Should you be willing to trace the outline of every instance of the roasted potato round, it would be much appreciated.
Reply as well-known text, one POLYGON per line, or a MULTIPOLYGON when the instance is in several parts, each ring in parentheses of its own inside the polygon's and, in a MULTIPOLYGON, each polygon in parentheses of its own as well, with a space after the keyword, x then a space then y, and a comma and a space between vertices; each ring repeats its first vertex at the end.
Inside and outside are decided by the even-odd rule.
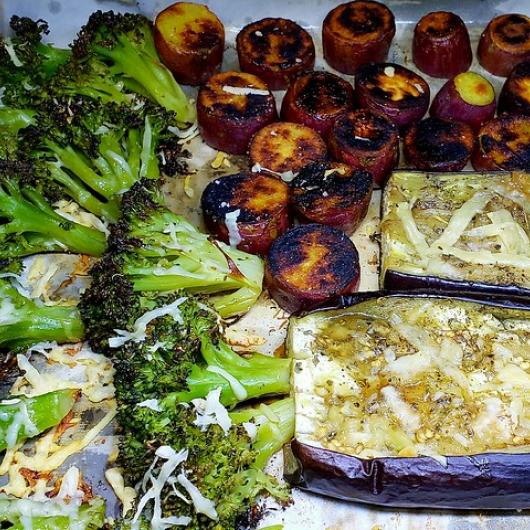
POLYGON ((176 80, 180 83, 190 85, 200 85, 204 83, 215 73, 219 70, 222 62, 225 39, 224 26, 215 14, 209 10, 207 6, 189 2, 176 2, 159 13, 156 17, 154 24, 154 38, 157 51, 161 59, 172 72, 176 80))
POLYGON ((357 102, 361 108, 365 107, 373 111, 385 114, 390 119, 402 130, 410 124, 420 120, 427 111, 430 100, 430 93, 429 86, 423 78, 406 68, 394 63, 371 63, 361 67, 355 77, 355 91, 357 102))
POLYGON ((244 27, 238 34, 236 39, 237 51, 241 70, 258 76, 265 81, 272 90, 286 89, 291 79, 301 72, 313 69, 315 61, 315 50, 312 38, 309 33, 296 23, 290 20, 281 18, 265 18, 244 27))
POLYGON ((496 17, 490 21, 480 37, 478 48, 478 58, 480 63, 486 70, 495 75, 504 77, 508 76, 514 67, 519 63, 530 59, 530 18, 521 14, 505 14, 496 17))
POLYGON ((356 170, 345 164, 334 162, 315 162, 303 168, 290 184, 292 197, 292 204, 301 222, 314 222, 329 225, 342 230, 348 234, 352 234, 365 217, 370 203, 373 187, 373 178, 369 172, 362 170, 356 170))
POLYGON ((360 109, 345 114, 338 119, 333 126, 328 140, 331 156, 336 160, 342 161, 355 169, 365 169, 371 173, 376 185, 381 186, 394 167, 399 163, 399 136, 397 126, 384 115, 368 109, 360 109))
POLYGON ((350 83, 335 74, 321 71, 315 71, 298 76, 289 87, 282 102, 281 114, 282 120, 305 124, 314 129, 326 139, 332 125, 339 115, 353 108, 354 91, 350 83))
POLYGON ((454 13, 443 11, 436 11, 423 16, 417 24, 414 31, 412 54, 415 65, 423 72, 434 77, 449 78, 468 70, 472 61, 472 53, 468 31, 462 19, 454 13))
POLYGON ((361 65, 370 62, 380 62, 386 60, 391 42, 396 31, 394 15, 384 4, 374 1, 358 0, 339 5, 330 11, 323 22, 322 33, 322 40, 324 57, 330 66, 343 73, 354 74, 361 65))
POLYGON ((499 113, 504 113, 522 114, 530 116, 530 60, 519 64, 514 68, 505 82, 499 97, 498 110, 499 113))
POLYGON ((281 180, 274 177, 258 173, 242 172, 234 175, 221 177, 210 182, 205 189, 201 198, 201 204, 205 221, 209 230, 218 239, 247 252, 254 254, 266 254, 272 242, 290 226, 289 203, 289 186, 281 180))
POLYGON ((234 154, 245 154, 250 140, 256 131, 277 119, 277 114, 274 97, 264 82, 254 75, 240 72, 223 72, 213 76, 206 84, 199 89, 197 104, 197 116, 200 133, 207 144, 217 149, 234 154))
POLYGON ((286 232, 271 245, 267 256, 265 272, 265 283, 271 295, 281 307, 290 312, 314 308, 337 296, 353 293, 357 290, 360 279, 360 270, 358 253, 354 245, 343 232, 328 226, 317 224, 299 225, 286 232))
POLYGON ((249 147, 249 157, 252 165, 258 164, 263 168, 279 173, 291 172, 295 173, 308 164, 315 161, 324 159, 327 154, 326 144, 316 131, 302 124, 286 122, 275 122, 258 131, 251 140, 249 147))

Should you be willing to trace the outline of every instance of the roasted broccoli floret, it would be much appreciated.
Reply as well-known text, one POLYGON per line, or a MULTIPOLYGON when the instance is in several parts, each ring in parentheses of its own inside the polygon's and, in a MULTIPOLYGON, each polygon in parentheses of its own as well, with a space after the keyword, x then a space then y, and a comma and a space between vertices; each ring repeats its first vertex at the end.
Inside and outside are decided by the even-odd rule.
POLYGON ((34 21, 26 17, 13 16, 9 24, 14 34, 11 38, 5 37, 0 40, 0 85, 2 92, 1 100, 5 106, 23 107, 46 96, 41 89, 56 72, 69 58, 71 54, 70 50, 61 49, 41 42, 42 36, 48 34, 48 24, 42 20, 34 21))
POLYGON ((67 251, 95 256, 102 255, 106 247, 106 239, 104 233, 94 228, 88 227, 59 215, 49 204, 42 194, 26 183, 33 178, 32 169, 21 162, 0 162, 0 243, 0 259, 7 259, 50 251, 67 251))
POLYGON ((183 290, 189 293, 211 295, 208 300, 223 318, 247 312, 262 291, 263 263, 259 257, 248 254, 211 239, 209 235, 203 234, 181 216, 175 214, 164 206, 162 195, 154 182, 144 180, 134 185, 131 190, 122 197, 122 216, 119 222, 112 227, 109 239, 109 250, 106 266, 114 269, 116 275, 125 276, 131 282, 133 290, 143 292, 167 292, 183 290))
POLYGON ((31 345, 43 341, 55 341, 59 343, 79 342, 84 336, 84 326, 77 307, 56 305, 46 306, 38 300, 29 298, 19 291, 13 283, 13 275, 15 283, 18 275, 11 273, 4 273, 0 279, 0 348, 4 349, 31 345))
POLYGON ((88 67, 100 72, 103 64, 118 83, 122 82, 126 88, 150 98, 168 110, 174 111, 179 124, 191 123, 194 119, 194 109, 169 70, 161 63, 155 47, 151 22, 142 15, 97 11, 92 14, 86 25, 82 28, 72 46, 72 51, 76 60, 88 63, 88 67))

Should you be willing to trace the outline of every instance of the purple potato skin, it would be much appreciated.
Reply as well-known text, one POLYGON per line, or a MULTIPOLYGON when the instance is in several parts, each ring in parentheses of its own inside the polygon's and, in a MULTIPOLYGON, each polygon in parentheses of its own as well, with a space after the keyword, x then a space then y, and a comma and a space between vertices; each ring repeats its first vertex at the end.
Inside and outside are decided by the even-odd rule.
POLYGON ((478 131, 482 125, 494 117, 496 106, 495 98, 489 105, 480 106, 476 105, 472 105, 463 100, 456 88, 453 79, 449 79, 443 86, 434 98, 430 108, 430 115, 441 119, 461 121, 471 126, 474 131, 478 131))

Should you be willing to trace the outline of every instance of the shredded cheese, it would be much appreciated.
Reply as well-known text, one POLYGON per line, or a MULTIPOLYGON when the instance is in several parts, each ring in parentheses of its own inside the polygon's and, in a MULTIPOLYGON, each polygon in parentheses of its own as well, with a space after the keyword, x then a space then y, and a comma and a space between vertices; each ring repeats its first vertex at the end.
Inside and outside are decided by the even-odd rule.
POLYGON ((261 96, 265 96, 269 95, 269 91, 264 89, 258 89, 251 87, 237 87, 226 85, 225 84, 222 88, 223 91, 230 94, 241 96, 256 95, 261 96))
POLYGON ((248 397, 248 393, 244 387, 237 379, 224 369, 220 367, 216 366, 208 366, 207 371, 218 374, 228 382, 232 391, 236 397, 240 401, 244 401, 248 397))
POLYGON ((241 212, 240 208, 225 214, 225 224, 227 228, 229 237, 229 243, 231 247, 236 247, 242 240, 237 224, 237 220, 241 212))
POLYGON ((228 432, 232 424, 230 417, 226 408, 221 404, 220 399, 222 388, 220 387, 209 392, 206 399, 197 398, 192 401, 197 413, 197 418, 193 423, 198 426, 204 431, 211 425, 215 424, 220 426, 226 434, 228 432))

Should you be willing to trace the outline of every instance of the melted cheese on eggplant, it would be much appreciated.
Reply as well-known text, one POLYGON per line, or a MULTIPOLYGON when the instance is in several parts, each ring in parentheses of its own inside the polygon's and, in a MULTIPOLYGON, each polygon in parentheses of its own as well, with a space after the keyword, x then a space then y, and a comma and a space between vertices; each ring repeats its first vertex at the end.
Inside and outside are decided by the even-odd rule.
POLYGON ((386 187, 383 201, 382 240, 382 271, 392 270, 408 274, 432 276, 464 281, 474 281, 498 285, 516 285, 530 289, 530 173, 480 174, 431 174, 395 172, 386 187))
POLYGON ((294 359, 293 375, 296 409, 296 438, 304 443, 362 457, 425 455, 444 460, 442 456, 481 453, 491 451, 530 452, 530 311, 502 310, 454 300, 382 298, 377 301, 364 302, 349 309, 319 312, 292 321, 289 334, 289 350, 294 359))

